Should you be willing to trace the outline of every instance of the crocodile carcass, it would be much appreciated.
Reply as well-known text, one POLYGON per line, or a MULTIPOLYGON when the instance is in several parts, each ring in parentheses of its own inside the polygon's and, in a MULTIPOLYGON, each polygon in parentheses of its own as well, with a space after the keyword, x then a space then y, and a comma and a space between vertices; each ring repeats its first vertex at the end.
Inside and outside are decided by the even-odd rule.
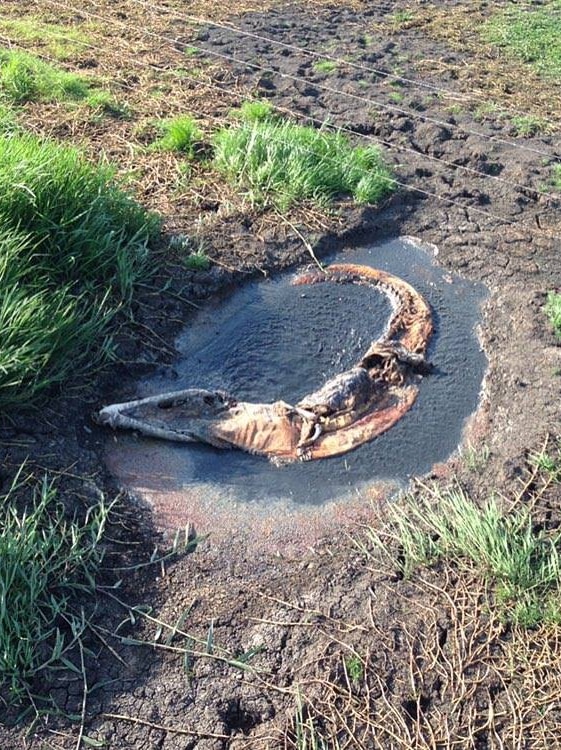
POLYGON ((419 379, 431 369, 424 358, 433 328, 430 308, 422 296, 407 282, 389 273, 369 267, 349 264, 334 264, 325 269, 299 275, 293 283, 299 285, 329 282, 358 284, 382 289, 392 301, 393 314, 383 335, 373 342, 355 366, 327 381, 322 387, 294 404, 284 402, 264 403, 243 402, 224 392, 193 388, 106 406, 96 414, 96 422, 115 428, 133 429, 147 436, 182 442, 203 442, 218 448, 237 448, 281 462, 325 458, 346 453, 385 432, 404 415, 416 400, 419 379))

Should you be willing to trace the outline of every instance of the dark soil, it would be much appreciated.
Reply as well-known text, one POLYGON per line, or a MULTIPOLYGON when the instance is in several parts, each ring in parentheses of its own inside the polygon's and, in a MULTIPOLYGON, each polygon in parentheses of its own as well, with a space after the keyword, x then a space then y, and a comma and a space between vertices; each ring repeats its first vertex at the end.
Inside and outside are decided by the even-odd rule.
MULTIPOLYGON (((401 188, 381 206, 357 208, 341 200, 335 216, 325 217, 313 208, 296 210, 289 225, 273 213, 250 211, 233 202, 224 186, 209 184, 172 197, 160 187, 153 155, 144 164, 143 201, 165 213, 167 234, 197 232, 214 264, 208 272, 189 272, 162 247, 163 270, 137 294, 132 321, 125 321, 117 339, 120 362, 85 382, 77 382, 32 413, 8 415, 0 430, 3 489, 23 459, 38 478, 45 471, 56 477, 67 507, 91 503, 98 488, 111 498, 118 490, 100 459, 108 436, 89 419, 96 407, 133 395, 137 379, 174 363, 173 338, 199 301, 254 277, 311 260, 293 224, 312 242, 317 256, 403 234, 437 245, 439 264, 489 287, 480 337, 490 363, 480 407, 466 434, 464 454, 433 470, 435 480, 457 479, 478 499, 494 494, 535 503, 537 517, 553 526, 559 521, 561 493, 528 473, 528 454, 558 432, 561 352, 542 312, 547 290, 561 288, 559 198, 548 190, 552 165, 561 158, 560 132, 519 138, 509 116, 480 121, 473 116, 470 81, 456 70, 479 67, 468 49, 431 35, 422 21, 427 3, 412 6, 420 22, 397 23, 400 3, 274 4, 267 10, 229 16, 233 28, 208 25, 195 31, 176 15, 101 0, 79 9, 116 19, 108 34, 140 45, 143 28, 165 36, 146 41, 142 53, 164 72, 177 64, 177 55, 190 44, 204 48, 194 59, 215 63, 206 76, 215 88, 201 93, 192 82, 184 87, 210 120, 232 105, 223 90, 252 92, 307 120, 339 126, 383 145, 401 188), (342 60, 330 73, 315 70, 313 52, 342 60), (128 36, 117 26, 128 22, 128 36)), ((88 641, 86 701, 83 680, 76 674, 61 675, 46 689, 62 712, 77 716, 11 726, 13 712, 6 712, 0 743, 4 750, 87 747, 144 750, 300 747, 321 748, 312 738, 325 737, 328 748, 527 748, 558 747, 560 638, 556 629, 522 635, 504 626, 487 608, 482 582, 450 567, 434 569, 405 582, 388 563, 369 561, 349 539, 364 534, 350 523, 289 554, 275 546, 274 530, 269 547, 251 543, 251 529, 238 536, 197 528, 206 538, 189 554, 137 570, 111 570, 147 560, 155 543, 165 548, 149 510, 125 494, 116 505, 107 560, 106 585, 122 579, 122 587, 101 594, 90 609, 99 634, 88 641), (126 607, 149 604, 153 622, 126 607), (184 614, 180 634, 171 630, 184 614)), ((127 123, 75 126, 30 108, 29 119, 34 128, 81 141, 127 161, 127 123)), ((497 54, 481 47, 482 66, 497 54)), ((378 524, 380 512, 368 509, 369 523, 378 524)), ((130 97, 139 96, 129 69, 130 97)), ((104 66, 103 54, 92 53, 95 65, 104 66)), ((21 2, 5 4, 14 13, 21 2)))

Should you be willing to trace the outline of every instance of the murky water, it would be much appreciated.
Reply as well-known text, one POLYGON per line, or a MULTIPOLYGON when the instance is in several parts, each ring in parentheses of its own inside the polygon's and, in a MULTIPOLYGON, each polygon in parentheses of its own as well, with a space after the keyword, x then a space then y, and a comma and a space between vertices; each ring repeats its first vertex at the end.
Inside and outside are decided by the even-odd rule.
MULTIPOLYGON (((485 293, 484 287, 450 275, 434 265, 433 251, 402 237, 376 246, 340 252, 334 260, 378 267, 406 279, 427 298, 433 310, 435 329, 428 356, 437 369, 422 381, 416 405, 390 431, 345 456, 277 468, 266 459, 235 451, 219 451, 206 446, 163 442, 122 433, 110 438, 107 464, 124 483, 158 492, 188 490, 211 497, 219 503, 249 503, 267 508, 317 505, 359 492, 367 484, 382 480, 406 482, 410 476, 426 473, 434 463, 446 460, 459 444, 465 420, 476 408, 486 364, 475 331, 485 293)), ((191 387, 221 388, 245 400, 264 401, 283 399, 292 403, 323 384, 327 378, 353 365, 372 340, 381 335, 391 315, 391 306, 383 293, 363 286, 332 284, 292 287, 290 273, 273 279, 249 284, 219 303, 210 304, 193 319, 176 344, 183 355, 171 372, 141 383, 132 397, 191 387)))

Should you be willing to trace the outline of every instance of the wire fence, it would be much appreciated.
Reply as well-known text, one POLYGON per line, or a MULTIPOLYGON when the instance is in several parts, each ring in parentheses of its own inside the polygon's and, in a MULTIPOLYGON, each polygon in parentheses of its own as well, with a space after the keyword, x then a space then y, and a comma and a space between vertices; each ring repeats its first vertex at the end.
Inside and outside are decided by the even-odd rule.
MULTIPOLYGON (((426 160, 445 165, 450 168, 465 172, 502 183, 511 187, 536 194, 536 187, 510 180, 470 167, 452 162, 443 158, 424 153, 418 150, 340 125, 330 125, 329 117, 336 119, 335 114, 327 110, 327 121, 311 117, 304 113, 277 106, 276 108, 298 118, 303 118, 346 133, 358 138, 368 140, 391 149, 413 154, 426 160)), ((297 83, 310 84, 343 98, 350 97, 362 103, 371 103, 376 101, 367 97, 331 87, 326 87, 308 78, 281 73, 273 68, 260 66, 254 63, 188 43, 189 48, 220 59, 241 64, 262 73, 275 74, 289 78, 297 83)), ((510 141, 476 131, 465 131, 472 135, 476 135, 515 148, 554 158, 554 154, 522 144, 510 141)), ((428 117, 416 112, 381 103, 379 104, 401 114, 406 114, 412 118, 430 122, 453 130, 458 127, 443 120, 428 117)), ((176 39, 144 29, 141 33, 167 45, 177 52, 178 43, 176 39)), ((88 15, 104 22, 116 22, 125 29, 129 26, 126 22, 108 18, 84 9, 88 15)), ((50 4, 68 11, 78 12, 78 9, 68 4, 50 0, 50 4)), ((157 10, 162 7, 148 4, 140 0, 129 0, 135 4, 157 10)), ((542 189, 540 195, 557 201, 559 196, 542 189)), ((224 93, 224 88, 213 84, 217 91, 224 93)), ((180 14, 180 19, 199 18, 180 14)), ((214 24, 224 28, 231 28, 220 24, 214 24)), ((305 50, 291 46, 305 53, 305 50)))
MULTIPOLYGON (((297 119, 304 119, 312 123, 338 132, 342 131, 359 139, 364 139, 382 145, 391 150, 413 154, 417 158, 437 162, 446 169, 464 171, 482 178, 497 181, 517 191, 523 191, 527 196, 536 200, 543 196, 547 197, 557 202, 560 196, 545 192, 538 195, 535 187, 518 183, 468 167, 425 154, 409 147, 393 143, 361 133, 350 128, 343 128, 320 121, 317 118, 279 106, 276 109, 297 119)), ((395 179, 391 179, 395 185, 419 195, 438 200, 466 211, 471 212, 494 222, 524 227, 524 223, 455 199, 430 190, 395 179)), ((78 8, 67 3, 56 2, 52 0, 50 5, 63 9, 67 12, 90 16, 107 24, 120 25, 125 30, 129 28, 126 22, 88 11, 84 7, 78 8)), ((182 54, 175 39, 140 28, 138 32, 171 46, 175 53, 182 54)), ((137 57, 134 47, 122 39, 132 51, 127 59, 135 65, 150 69, 161 74, 162 70, 157 64, 149 63, 137 57)), ((238 96, 228 87, 222 87, 214 82, 191 78, 194 83, 233 97, 238 96)), ((191 107, 191 113, 205 119, 209 119, 221 126, 228 124, 226 119, 205 111, 191 107)), ((557 235, 546 230, 526 225, 533 233, 557 239, 557 235)), ((78 44, 103 54, 106 50, 101 46, 82 41, 78 44)), ((127 85, 122 81, 117 81, 117 85, 124 90, 134 91, 134 86, 127 85)), ((22 45, 13 42, 3 37, 4 42, 25 49, 22 45)), ((76 39, 71 39, 62 33, 59 35, 76 44, 76 39)), ((131 0, 137 4, 145 5, 137 0, 131 0)), ((309 79, 297 79, 309 83, 309 79)), ((230 60, 230 56, 221 56, 230 60)), ((347 92, 339 92, 343 95, 347 92)))
MULTIPOLYGON (((148 3, 143 0, 129 0, 133 3, 146 9, 159 12, 201 27, 222 29, 243 37, 258 40, 270 45, 295 52, 301 55, 320 61, 327 60, 337 65, 402 83, 420 89, 424 89, 463 101, 470 101, 482 104, 488 104, 488 99, 434 84, 430 82, 415 78, 411 78, 389 72, 381 68, 363 64, 349 59, 336 56, 325 51, 319 52, 296 44, 284 42, 278 39, 241 28, 230 22, 221 22, 195 15, 179 12, 172 8, 154 3, 148 3)), ((527 117, 532 116, 528 111, 503 109, 503 111, 527 117)), ((377 5, 377 10, 395 11, 394 3, 377 5)), ((544 118, 547 123, 559 126, 561 121, 548 118, 544 118)), ((518 144, 508 140, 509 144, 516 147, 525 148, 524 144, 518 144)), ((480 136, 495 139, 496 137, 482 132, 480 136)), ((407 111, 415 115, 414 111, 407 111)))
MULTIPOLYGON (((500 138, 484 131, 467 128, 460 124, 438 119, 423 114, 413 109, 406 109, 397 105, 339 89, 314 81, 314 85, 321 90, 364 103, 365 102, 380 109, 405 115, 409 117, 445 127, 502 144, 525 150, 544 156, 556 156, 550 152, 506 139, 500 138)), ((209 20, 208 25, 246 36, 254 36, 261 40, 273 45, 281 45, 301 54, 323 59, 329 59, 338 65, 357 68, 380 75, 381 70, 366 67, 339 57, 322 55, 297 45, 288 45, 272 38, 247 32, 233 25, 227 25, 209 20)), ((267 73, 273 73, 297 82, 312 82, 307 79, 257 64, 249 60, 224 53, 202 46, 189 43, 190 47, 208 55, 246 66, 267 73)), ((158 10, 188 23, 195 23, 205 26, 205 20, 199 17, 180 14, 162 6, 151 4, 152 11, 158 10)), ((129 0, 134 4, 147 8, 148 4, 142 0, 129 0)), ((396 76, 397 80, 406 80, 396 76)))

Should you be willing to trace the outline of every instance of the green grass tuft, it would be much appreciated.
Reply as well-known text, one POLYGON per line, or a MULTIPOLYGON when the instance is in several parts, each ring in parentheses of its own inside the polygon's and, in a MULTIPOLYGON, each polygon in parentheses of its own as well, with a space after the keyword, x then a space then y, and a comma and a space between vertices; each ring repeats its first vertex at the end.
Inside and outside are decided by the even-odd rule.
POLYGON ((530 115, 516 115, 511 117, 511 122, 516 132, 516 136, 526 137, 530 137, 542 132, 546 132, 548 129, 548 122, 542 118, 530 115))
POLYGON ((0 138, 0 215, 3 225, 27 233, 35 245, 33 276, 42 275, 59 283, 71 283, 84 290, 101 281, 106 282, 124 297, 130 293, 134 274, 145 259, 147 239, 159 228, 157 218, 150 216, 115 183, 115 170, 109 165, 93 165, 84 159, 78 150, 28 135, 17 136, 0 138))
POLYGON ((127 120, 131 118, 131 113, 128 107, 116 101, 110 92, 100 89, 94 89, 86 97, 86 104, 92 109, 105 115, 119 119, 127 120))
POLYGON ((10 107, 0 102, 0 135, 3 135, 17 132, 21 129, 17 121, 14 110, 10 107))
POLYGON ((59 69, 28 53, 0 50, 0 103, 4 102, 13 105, 20 105, 30 102, 83 102, 96 111, 110 116, 123 118, 131 116, 126 107, 116 102, 110 93, 95 86, 95 82, 91 79, 59 69))
POLYGON ((82 100, 86 98, 90 92, 91 84, 87 79, 79 75, 60 70, 25 52, 0 50, 0 93, 6 100, 15 104, 20 104, 30 101, 51 101, 82 100))
POLYGON ((35 493, 25 512, 20 512, 13 500, 15 485, 0 500, 0 687, 10 701, 18 702, 28 694, 31 682, 39 677, 44 678, 50 670, 65 668, 68 652, 80 637, 86 626, 81 613, 85 597, 94 593, 96 577, 103 555, 102 540, 108 511, 102 502, 93 508, 82 521, 66 519, 63 507, 57 502, 54 487, 45 480, 35 493))
POLYGON ((188 270, 197 271, 204 271, 209 269, 211 265, 211 262, 209 258, 203 250, 200 250, 193 252, 185 257, 183 263, 188 270))
POLYGON ((551 168, 551 176, 547 185, 547 189, 561 190, 561 164, 553 164, 551 168))
POLYGON ((337 68, 337 64, 335 61, 326 59, 328 60, 321 60, 313 62, 313 68, 316 72, 325 73, 329 73, 334 72, 337 68))
POLYGON ((555 0, 543 8, 513 7, 498 12, 484 25, 483 36, 485 40, 505 49, 508 53, 530 65, 541 74, 551 77, 559 77, 561 73, 561 14, 561 2, 555 0))
POLYGON ((388 19, 391 25, 396 29, 406 26, 415 20, 415 16, 414 12, 408 9, 401 9, 403 10, 398 10, 393 13, 389 15, 388 19))
POLYGON ((291 745, 296 750, 342 750, 337 738, 331 737, 325 738, 321 730, 317 725, 307 706, 303 702, 302 698, 299 694, 297 697, 297 704, 293 731, 294 739, 291 745))
POLYGON ((352 681, 357 682, 361 681, 364 677, 365 672, 364 663, 356 654, 352 654, 344 659, 345 667, 349 677, 352 681))
POLYGON ((561 340, 561 293, 550 291, 547 296, 546 304, 544 309, 547 317, 552 326, 557 337, 561 340))
POLYGON ((467 443, 460 453, 468 469, 473 472, 480 472, 484 468, 488 461, 490 456, 490 448, 486 445, 479 445, 477 446, 467 443))
POLYGON ((136 278, 144 272, 148 244, 160 224, 117 186, 111 167, 91 165, 75 150, 29 136, 0 136, 0 331, 0 408, 29 403, 46 387, 93 366, 96 351, 101 362, 108 349, 102 344, 109 320, 119 306, 128 301, 136 278))
POLYGON ((194 157, 196 144, 201 141, 203 136, 201 131, 194 119, 188 115, 184 115, 160 122, 158 125, 159 129, 163 135, 153 144, 153 149, 160 150, 181 152, 190 158, 194 157))
POLYGON ((284 211, 297 201, 306 199, 325 204, 339 195, 350 194, 358 203, 374 203, 393 190, 390 172, 383 162, 378 148, 371 146, 354 148, 343 134, 295 124, 288 121, 265 119, 241 124, 220 130, 214 137, 214 166, 235 185, 244 189, 252 205, 272 204, 284 211))
POLYGON ((507 515, 493 498, 480 508, 460 488, 452 488, 442 491, 437 488, 424 488, 424 492, 406 497, 402 502, 389 507, 389 527, 382 533, 370 528, 368 535, 370 546, 387 552, 389 542, 399 546, 399 566, 407 577, 419 566, 435 564, 438 560, 448 560, 477 570, 486 580, 494 592, 496 601, 505 619, 526 626, 533 626, 543 622, 561 622, 561 538, 559 534, 551 535, 534 528, 529 512, 525 508, 507 515))
POLYGON ((181 234, 173 236, 170 240, 169 247, 178 257, 180 261, 188 270, 195 271, 205 271, 209 269, 211 265, 211 261, 204 249, 203 243, 186 235, 181 234))
POLYGON ((561 164, 557 163, 552 166, 552 173, 550 182, 549 186, 556 190, 561 190, 561 164))
POLYGON ((556 451, 547 450, 545 445, 540 451, 535 451, 530 454, 529 459, 530 464, 538 471, 549 481, 558 483, 561 482, 561 443, 557 442, 556 451))
POLYGON ((273 105, 269 102, 264 100, 247 100, 240 107, 231 111, 230 116, 236 119, 239 119, 247 123, 272 119, 276 117, 273 105))

